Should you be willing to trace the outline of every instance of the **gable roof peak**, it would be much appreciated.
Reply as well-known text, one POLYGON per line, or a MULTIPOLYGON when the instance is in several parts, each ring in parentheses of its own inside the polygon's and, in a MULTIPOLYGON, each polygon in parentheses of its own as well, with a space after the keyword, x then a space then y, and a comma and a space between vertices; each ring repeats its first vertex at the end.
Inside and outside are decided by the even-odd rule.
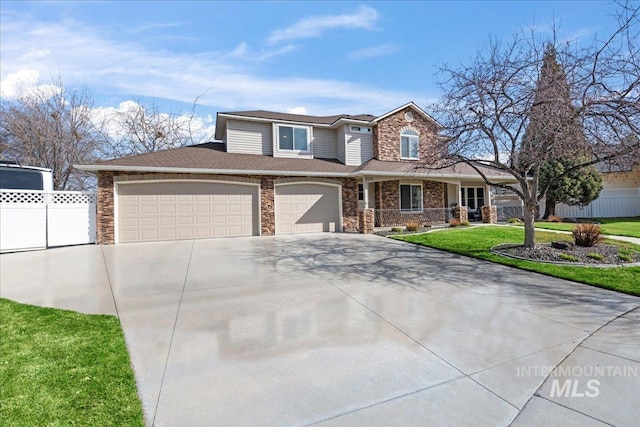
POLYGON ((416 104, 412 101, 407 103, 384 114, 375 118, 374 122, 378 122, 394 114, 407 108, 411 108, 422 116, 429 121, 435 124, 438 128, 442 129, 443 127, 439 122, 432 117, 416 104))

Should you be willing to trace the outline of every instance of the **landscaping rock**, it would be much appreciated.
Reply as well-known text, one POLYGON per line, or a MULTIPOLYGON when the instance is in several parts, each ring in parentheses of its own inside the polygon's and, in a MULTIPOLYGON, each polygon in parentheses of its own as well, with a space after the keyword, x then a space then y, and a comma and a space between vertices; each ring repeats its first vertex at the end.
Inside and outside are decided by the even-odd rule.
POLYGON ((551 247, 561 250, 573 251, 575 246, 573 243, 565 241, 555 241, 551 243, 551 247))

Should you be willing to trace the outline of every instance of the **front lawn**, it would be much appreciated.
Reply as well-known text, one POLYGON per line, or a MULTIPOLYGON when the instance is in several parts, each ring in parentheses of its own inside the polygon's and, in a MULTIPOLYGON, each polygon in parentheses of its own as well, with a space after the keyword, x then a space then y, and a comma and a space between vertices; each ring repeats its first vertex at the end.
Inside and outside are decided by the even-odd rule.
MULTIPOLYGON (((598 268, 560 265, 527 261, 509 258, 493 254, 488 250, 493 246, 504 243, 522 243, 524 239, 524 230, 519 228, 500 226, 487 226, 461 229, 449 229, 430 233, 392 237, 396 239, 494 262, 526 270, 575 281, 640 296, 640 267, 598 268)), ((548 232, 538 231, 535 239, 540 243, 558 240, 571 240, 571 236, 548 232)), ((607 240, 604 242, 639 250, 640 246, 613 240, 607 240)))
MULTIPOLYGON (((601 230, 603 234, 624 236, 640 238, 640 217, 633 217, 631 218, 597 218, 593 220, 601 223, 601 230)), ((576 224, 572 223, 557 223, 542 221, 537 221, 535 224, 536 228, 567 231, 572 231, 576 224)))
POLYGON ((51 425, 104 426, 113 425, 144 426, 143 413, 121 327, 117 318, 113 316, 82 314, 70 311, 24 305, 0 298, 0 425, 9 426, 30 425, 37 426, 51 425))

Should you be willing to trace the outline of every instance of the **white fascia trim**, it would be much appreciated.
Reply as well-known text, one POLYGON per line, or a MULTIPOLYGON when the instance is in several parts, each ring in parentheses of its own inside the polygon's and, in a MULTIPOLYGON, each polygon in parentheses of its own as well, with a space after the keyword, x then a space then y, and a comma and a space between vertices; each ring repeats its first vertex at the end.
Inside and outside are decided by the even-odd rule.
POLYGON ((74 167, 80 170, 91 171, 111 171, 134 172, 178 173, 224 174, 227 175, 261 175, 284 176, 306 176, 329 177, 349 177, 353 174, 349 172, 325 172, 303 171, 258 170, 236 169, 219 169, 197 168, 148 167, 136 166, 88 165, 74 165, 74 167))
POLYGON ((441 124, 427 113, 421 108, 413 102, 408 102, 408 103, 397 108, 374 119, 374 122, 377 122, 405 108, 410 106, 421 114, 429 120, 436 124, 439 128, 445 128, 441 124))

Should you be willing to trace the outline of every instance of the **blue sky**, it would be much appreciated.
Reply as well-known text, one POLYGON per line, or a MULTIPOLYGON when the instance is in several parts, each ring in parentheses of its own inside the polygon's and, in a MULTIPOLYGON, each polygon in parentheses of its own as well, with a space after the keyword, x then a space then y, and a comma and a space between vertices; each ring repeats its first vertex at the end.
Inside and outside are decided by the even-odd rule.
POLYGON ((425 106, 439 97, 436 71, 439 64, 466 62, 490 35, 506 39, 522 28, 533 29, 540 37, 551 37, 550 27, 554 21, 560 26, 558 38, 590 40, 597 35, 609 34, 615 24, 613 3, 594 1, 537 1, 311 2, 223 2, 119 1, 83 2, 61 1, 37 2, 3 0, 1 7, 0 35, 2 95, 8 98, 15 95, 17 82, 43 84, 60 73, 67 85, 86 84, 98 107, 115 107, 130 99, 153 97, 163 109, 184 110, 200 95, 197 113, 202 117, 221 111, 257 109, 299 112, 316 115, 344 113, 355 114, 381 114, 409 101, 425 106))

